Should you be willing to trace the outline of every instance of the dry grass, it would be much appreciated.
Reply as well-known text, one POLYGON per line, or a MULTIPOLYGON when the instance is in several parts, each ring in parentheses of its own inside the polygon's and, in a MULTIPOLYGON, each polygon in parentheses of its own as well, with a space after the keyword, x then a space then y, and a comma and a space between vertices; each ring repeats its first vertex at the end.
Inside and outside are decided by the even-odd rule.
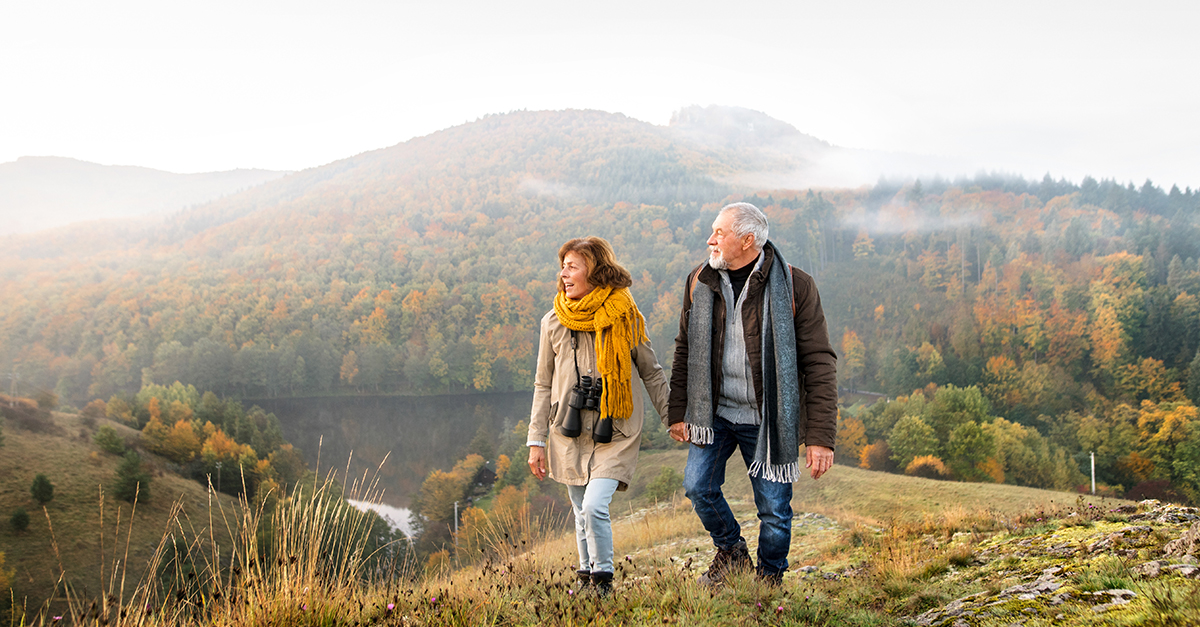
MULTIPOLYGON (((496 517, 480 535, 480 557, 459 560, 454 571, 420 574, 400 560, 398 550, 384 549, 385 560, 373 560, 362 541, 369 519, 340 500, 344 496, 373 501, 372 484, 365 476, 343 490, 337 482, 316 482, 276 504, 206 500, 201 510, 185 498, 168 506, 161 520, 102 499, 91 530, 64 532, 55 513, 50 514, 57 539, 99 537, 94 544, 106 561, 95 566, 94 587, 80 588, 66 549, 47 541, 46 552, 62 556, 57 599, 25 613, 17 624, 51 624, 57 614, 88 625, 335 625, 622 624, 757 625, 761 624, 892 625, 895 619, 947 601, 960 591, 942 575, 972 563, 975 545, 992 532, 1022 528, 1021 507, 1063 509, 1073 496, 1007 486, 954 484, 880 474, 840 466, 816 483, 805 478, 796 486, 796 512, 821 513, 793 533, 793 565, 812 564, 825 573, 858 573, 833 580, 792 571, 780 590, 761 586, 750 576, 736 577, 730 587, 713 593, 695 582, 711 554, 711 544, 686 500, 678 493, 669 501, 648 504, 638 497, 639 481, 613 504, 617 560, 617 593, 604 601, 574 589, 575 555, 574 534, 557 532, 561 524, 521 508, 496 517), (147 543, 147 555, 137 552, 146 535, 157 536, 147 543), (163 522, 139 530, 149 519, 163 522)), ((748 484, 740 460, 730 460, 727 488, 736 517, 752 526, 744 533, 753 546, 756 536, 748 484)), ((640 477, 654 477, 663 465, 683 466, 684 451, 644 454, 640 477)))
MULTIPOLYGON (((114 571, 124 576, 126 587, 131 587, 145 575, 158 544, 173 517, 196 518, 197 533, 205 532, 207 515, 218 502, 228 509, 234 500, 226 495, 212 501, 202 485, 164 470, 163 462, 144 455, 152 475, 151 500, 136 507, 103 494, 114 479, 119 458, 96 449, 77 416, 55 413, 52 418, 62 435, 5 428, 5 444, 0 455, 0 551, 6 555, 6 567, 13 572, 15 606, 37 608, 47 604, 54 616, 68 613, 64 590, 91 597, 114 591, 114 571), (45 473, 55 486, 54 497, 42 510, 32 498, 28 490, 35 474, 45 473), (7 522, 16 508, 24 507, 31 517, 27 531, 16 533, 7 522)), ((229 538, 222 528, 211 531, 226 546, 229 538)), ((102 424, 112 424, 123 436, 132 433, 127 427, 101 420, 102 424)))

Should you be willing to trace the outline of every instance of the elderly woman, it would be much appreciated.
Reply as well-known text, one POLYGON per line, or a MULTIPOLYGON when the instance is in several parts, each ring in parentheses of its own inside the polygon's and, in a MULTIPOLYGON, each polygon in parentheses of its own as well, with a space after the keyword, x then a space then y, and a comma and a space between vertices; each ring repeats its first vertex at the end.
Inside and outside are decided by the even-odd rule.
POLYGON ((567 486, 574 513, 579 560, 578 574, 581 585, 593 584, 601 597, 612 592, 613 546, 608 507, 615 490, 626 490, 634 474, 644 417, 642 395, 632 382, 636 374, 642 381, 660 417, 667 416, 668 382, 645 333, 645 322, 628 289, 632 282, 630 273, 617 263, 610 243, 596 236, 568 240, 557 253, 561 268, 553 310, 542 319, 533 404, 528 435, 530 471, 540 480, 547 476, 567 486))

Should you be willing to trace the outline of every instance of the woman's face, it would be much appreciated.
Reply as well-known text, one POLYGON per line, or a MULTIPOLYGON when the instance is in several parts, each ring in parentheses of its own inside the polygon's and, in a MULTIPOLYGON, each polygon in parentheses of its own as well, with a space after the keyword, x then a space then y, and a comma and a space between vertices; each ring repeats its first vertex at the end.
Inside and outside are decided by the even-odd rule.
POLYGON ((577 300, 582 298, 592 291, 593 287, 587 280, 589 269, 585 260, 581 255, 575 252, 569 252, 564 255, 560 274, 564 287, 565 294, 569 299, 577 300))

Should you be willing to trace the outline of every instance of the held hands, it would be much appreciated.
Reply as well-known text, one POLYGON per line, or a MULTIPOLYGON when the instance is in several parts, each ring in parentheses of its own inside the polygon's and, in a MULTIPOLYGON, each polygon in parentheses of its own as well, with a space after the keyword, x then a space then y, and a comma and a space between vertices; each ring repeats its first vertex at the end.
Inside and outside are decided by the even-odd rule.
POLYGON ((833 463, 833 459, 834 453, 832 449, 826 447, 813 445, 805 447, 806 455, 806 468, 811 468, 811 475, 814 480, 817 479, 830 469, 833 463))
POLYGON ((547 476, 548 470, 547 471, 546 448, 539 446, 529 446, 529 457, 528 464, 531 472, 538 480, 542 480, 547 476))
POLYGON ((687 426, 685 422, 679 422, 669 426, 669 434, 671 438, 679 442, 686 443, 689 441, 687 426))

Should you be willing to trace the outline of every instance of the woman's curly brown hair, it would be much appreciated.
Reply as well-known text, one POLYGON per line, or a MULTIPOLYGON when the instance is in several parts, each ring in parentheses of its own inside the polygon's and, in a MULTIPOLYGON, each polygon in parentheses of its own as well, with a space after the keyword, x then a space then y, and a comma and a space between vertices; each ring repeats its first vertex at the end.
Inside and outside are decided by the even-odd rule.
MULTIPOLYGON (((618 263, 611 245, 603 238, 592 236, 570 239, 561 246, 558 252, 558 259, 560 268, 567 253, 573 252, 580 255, 586 261, 588 268, 587 282, 594 287, 626 288, 632 286, 632 277, 628 270, 618 263)), ((564 291, 562 276, 558 277, 558 291, 564 291)))

